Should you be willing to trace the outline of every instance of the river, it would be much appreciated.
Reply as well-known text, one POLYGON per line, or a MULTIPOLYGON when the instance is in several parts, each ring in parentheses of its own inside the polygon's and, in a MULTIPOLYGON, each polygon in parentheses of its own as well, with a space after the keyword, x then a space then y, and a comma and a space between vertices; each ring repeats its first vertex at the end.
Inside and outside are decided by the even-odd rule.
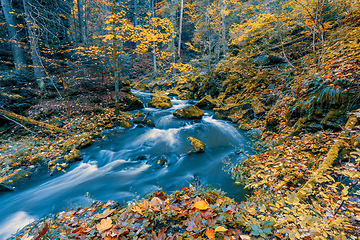
MULTIPOLYGON (((223 160, 235 161, 245 156, 234 155, 236 149, 240 146, 250 151, 246 146, 248 139, 230 122, 214 119, 211 111, 205 111, 205 115, 201 121, 184 120, 175 118, 171 113, 176 109, 191 105, 189 100, 182 100, 172 97, 173 107, 165 110, 146 107, 140 111, 144 113, 150 112, 149 117, 156 123, 154 128, 136 126, 130 129, 117 128, 104 132, 105 138, 94 142, 90 147, 82 150, 83 160, 72 165, 64 174, 51 177, 46 173, 35 177, 16 191, 0 195, 0 239, 5 239, 27 224, 44 216, 49 213, 56 213, 71 207, 90 205, 94 200, 99 201, 115 200, 121 202, 135 199, 142 196, 148 192, 160 189, 167 192, 178 190, 183 186, 187 186, 196 178, 202 183, 225 191, 228 196, 238 201, 244 199, 245 190, 234 184, 230 177, 223 169, 223 160), (189 153, 193 148, 187 139, 190 135, 204 142, 205 146, 205 153, 189 153)), ((133 90, 134 94, 147 105, 150 100, 150 94, 133 90)))

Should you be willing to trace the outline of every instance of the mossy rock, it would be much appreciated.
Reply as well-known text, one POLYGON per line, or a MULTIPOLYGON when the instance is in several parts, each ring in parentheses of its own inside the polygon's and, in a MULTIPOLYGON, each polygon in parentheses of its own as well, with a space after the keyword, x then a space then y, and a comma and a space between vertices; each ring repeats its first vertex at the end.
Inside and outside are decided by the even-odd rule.
POLYGON ((65 155, 64 158, 68 164, 69 163, 74 162, 80 160, 81 154, 81 152, 75 148, 73 149, 68 153, 70 154, 65 155))
POLYGON ((137 82, 139 83, 135 83, 132 87, 137 90, 142 91, 149 91, 150 89, 147 83, 141 82, 137 82))
POLYGON ((190 91, 184 90, 183 90, 178 94, 178 98, 182 100, 185 100, 190 99, 194 96, 193 95, 190 91))
POLYGON ((134 94, 130 93, 124 93, 124 95, 123 100, 124 100, 126 105, 125 108, 127 110, 134 110, 143 108, 143 102, 138 99, 134 94))
POLYGON ((207 95, 207 96, 198 101, 195 105, 201 109, 208 109, 219 108, 221 105, 219 101, 215 99, 212 99, 211 96, 207 95))
POLYGON ((204 113, 202 110, 195 106, 187 106, 187 107, 179 109, 173 112, 173 115, 178 118, 185 119, 201 119, 204 114, 204 113))
POLYGON ((243 104, 227 104, 220 108, 214 108, 215 114, 214 113, 215 118, 224 119, 228 119, 228 117, 241 111, 242 112, 242 116, 248 118, 252 119, 253 117, 253 113, 254 113, 251 107, 251 104, 247 103, 243 104))
POLYGON ((167 108, 171 108, 172 106, 171 100, 168 96, 156 94, 152 94, 151 96, 151 100, 149 104, 149 106, 156 108, 167 109, 167 108))
POLYGON ((63 151, 64 149, 67 153, 68 152, 72 149, 77 148, 75 149, 80 149, 89 146, 91 143, 91 134, 87 133, 83 133, 70 138, 71 139, 66 140, 62 145, 63 151))
POLYGON ((30 161, 31 165, 35 165, 44 163, 45 161, 46 160, 42 157, 40 156, 36 156, 30 159, 30 161))
POLYGON ((196 151, 196 152, 200 153, 204 152, 204 143, 201 141, 193 137, 188 137, 187 139, 189 140, 191 145, 193 145, 193 146, 196 151))
POLYGON ((124 120, 122 122, 121 120, 120 126, 124 128, 129 128, 133 127, 133 126, 130 121, 124 120))
POLYGON ((336 129, 339 129, 346 124, 347 120, 346 112, 344 110, 340 109, 333 109, 329 111, 321 121, 322 124, 328 127, 336 129))

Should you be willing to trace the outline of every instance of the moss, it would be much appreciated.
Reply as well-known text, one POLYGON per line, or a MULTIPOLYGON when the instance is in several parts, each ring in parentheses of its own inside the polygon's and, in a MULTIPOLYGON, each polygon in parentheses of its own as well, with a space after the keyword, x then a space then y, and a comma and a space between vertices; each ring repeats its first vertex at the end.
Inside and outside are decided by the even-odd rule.
POLYGON ((62 145, 63 150, 64 150, 67 152, 74 148, 79 149, 83 148, 90 145, 91 143, 91 135, 88 133, 84 133, 75 136, 65 141, 62 145))
POLYGON ((69 163, 74 162, 80 159, 81 155, 81 152, 75 148, 74 148, 68 153, 70 154, 65 155, 64 158, 68 164, 69 163))
POLYGON ((177 110, 173 112, 173 115, 178 118, 189 119, 201 119, 204 114, 204 113, 202 110, 195 106, 189 106, 181 109, 177 109, 177 110))
POLYGON ((219 101, 216 99, 212 99, 211 96, 207 95, 207 96, 198 101, 195 105, 201 109, 208 109, 219 108, 221 106, 220 101, 219 101))
POLYGON ((349 130, 350 130, 354 127, 358 120, 354 117, 350 117, 345 126, 345 131, 340 134, 337 140, 331 148, 323 162, 319 165, 318 169, 314 172, 310 178, 298 192, 297 195, 300 199, 305 199, 312 191, 312 189, 317 181, 317 179, 320 179, 327 170, 333 165, 334 161, 338 158, 340 150, 344 147, 345 142, 343 138, 345 137, 349 130))
POLYGON ((133 125, 129 122, 130 121, 125 120, 121 121, 120 126, 126 128, 131 128, 133 125))
POLYGON ((193 146, 196 151, 196 152, 200 153, 204 152, 204 143, 201 141, 193 137, 188 137, 187 139, 189 140, 191 145, 193 145, 193 146))
POLYGON ((186 90, 184 90, 179 93, 181 94, 178 94, 178 98, 182 100, 192 99, 191 98, 193 97, 191 92, 186 90))
POLYGON ((156 94, 152 94, 151 96, 151 100, 149 104, 151 107, 164 109, 171 108, 172 106, 171 100, 168 96, 156 94))

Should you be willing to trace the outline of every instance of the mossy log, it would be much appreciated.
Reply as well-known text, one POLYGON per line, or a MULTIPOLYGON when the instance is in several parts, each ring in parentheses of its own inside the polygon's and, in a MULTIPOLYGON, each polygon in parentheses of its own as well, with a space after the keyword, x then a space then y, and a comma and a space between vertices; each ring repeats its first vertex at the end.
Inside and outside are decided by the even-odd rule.
POLYGON ((310 193, 311 193, 313 188, 317 181, 317 179, 321 178, 326 171, 332 166, 334 162, 338 157, 340 151, 344 146, 345 142, 343 138, 345 137, 349 130, 353 128, 356 124, 358 120, 354 117, 350 117, 346 124, 345 129, 345 131, 341 133, 336 141, 329 151, 326 158, 324 160, 316 171, 312 173, 312 175, 310 178, 298 192, 297 195, 298 198, 305 200, 310 193))
POLYGON ((0 110, 0 114, 5 116, 19 120, 23 122, 29 123, 36 126, 44 128, 48 130, 54 131, 59 133, 63 133, 69 135, 75 135, 75 133, 59 128, 50 124, 45 123, 34 120, 8 111, 1 109, 0 110))

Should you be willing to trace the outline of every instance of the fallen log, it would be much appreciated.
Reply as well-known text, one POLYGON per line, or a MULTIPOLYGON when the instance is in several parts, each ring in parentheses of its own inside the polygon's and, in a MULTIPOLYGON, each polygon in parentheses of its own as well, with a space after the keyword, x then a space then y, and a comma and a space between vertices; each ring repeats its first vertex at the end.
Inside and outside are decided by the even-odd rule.
POLYGON ((2 115, 6 117, 13 118, 21 121, 27 123, 43 128, 60 133, 63 133, 69 135, 75 135, 75 133, 59 128, 50 124, 45 123, 34 120, 27 117, 10 112, 0 108, 0 115, 2 115))
POLYGON ((347 122, 345 127, 345 131, 341 133, 336 141, 329 151, 326 158, 324 160, 319 166, 317 170, 313 172, 310 178, 304 185, 296 194, 299 199, 305 200, 312 191, 313 188, 317 181, 317 179, 321 178, 328 169, 332 166, 334 162, 337 158, 341 149, 344 147, 345 142, 343 138, 345 137, 349 130, 350 130, 356 125, 357 121, 358 120, 354 117, 350 117, 347 122))

